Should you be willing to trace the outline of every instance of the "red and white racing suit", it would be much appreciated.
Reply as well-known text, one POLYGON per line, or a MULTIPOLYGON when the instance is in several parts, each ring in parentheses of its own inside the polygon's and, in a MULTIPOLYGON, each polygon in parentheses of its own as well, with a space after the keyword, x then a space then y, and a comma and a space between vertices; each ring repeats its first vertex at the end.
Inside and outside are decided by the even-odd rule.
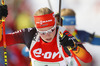
MULTIPOLYGON (((17 31, 13 33, 9 34, 6 35, 6 42, 7 46, 15 44, 24 44, 29 48, 29 52, 32 63, 32 66, 66 66, 66 63, 62 56, 60 55, 57 45, 57 34, 52 41, 52 42, 47 43, 43 41, 39 36, 39 38, 37 41, 36 38, 38 34, 36 30, 36 28, 28 28, 26 29, 22 29, 24 30, 17 31)), ((82 53, 81 50, 80 49, 75 52, 77 57, 84 62, 89 63, 87 62, 91 62, 92 58, 91 56, 82 45, 78 46, 81 47, 84 51, 85 52, 82 52, 86 54, 77 54, 80 52, 82 53)), ((71 57, 71 55, 67 48, 63 47, 62 48, 63 52, 68 62, 69 63, 70 63, 71 57)), ((0 46, 3 46, 3 42, 1 39, 0 44, 0 46)), ((73 64, 77 63, 75 62, 73 62, 73 64)), ((74 66, 76 65, 72 65, 74 66)), ((59 30, 59 27, 58 28, 59 30)))

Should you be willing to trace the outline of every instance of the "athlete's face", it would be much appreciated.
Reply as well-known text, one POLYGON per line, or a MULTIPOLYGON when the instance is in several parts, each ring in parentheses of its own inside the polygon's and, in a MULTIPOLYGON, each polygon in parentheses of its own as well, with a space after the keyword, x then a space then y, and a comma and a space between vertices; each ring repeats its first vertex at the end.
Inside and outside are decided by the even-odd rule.
POLYGON ((38 32, 40 36, 43 40, 47 42, 51 42, 53 39, 56 33, 56 26, 49 26, 51 27, 39 28, 38 27, 38 32))
POLYGON ((70 25, 68 26, 62 26, 64 27, 71 33, 73 33, 75 29, 75 25, 70 25))

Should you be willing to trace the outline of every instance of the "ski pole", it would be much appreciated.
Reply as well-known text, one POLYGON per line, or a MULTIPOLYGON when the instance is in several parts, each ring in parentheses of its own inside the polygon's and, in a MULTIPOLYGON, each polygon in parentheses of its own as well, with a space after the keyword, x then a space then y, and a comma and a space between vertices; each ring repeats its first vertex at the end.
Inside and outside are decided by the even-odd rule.
POLYGON ((59 22, 62 26, 61 21, 61 2, 63 1, 59 0, 59 22))
MULTIPOLYGON (((69 47, 71 48, 67 47, 68 49, 71 53, 78 65, 79 66, 81 66, 80 62, 78 60, 73 52, 71 47, 69 47)), ((61 0, 59 0, 59 21, 61 25, 61 0)), ((62 39, 63 36, 63 33, 60 31, 59 33, 62 39)))
MULTIPOLYGON (((7 66, 7 55, 6 46, 6 42, 5 29, 5 17, 2 17, 3 29, 3 42, 4 52, 4 56, 5 66, 7 66)), ((1 4, 4 5, 5 5, 5 1, 3 0, 1 0, 1 4)))
MULTIPOLYGON (((67 47, 70 52, 74 58, 78 65, 79 66, 81 66, 80 62, 78 60, 73 52, 71 47, 67 46, 69 47, 67 47)), ((61 31, 59 32, 61 39, 63 37, 63 33, 61 31)), ((75 43, 75 42, 74 41, 74 43, 75 43)))
POLYGON ((53 10, 51 5, 50 0, 48 0, 48 4, 51 10, 53 10))

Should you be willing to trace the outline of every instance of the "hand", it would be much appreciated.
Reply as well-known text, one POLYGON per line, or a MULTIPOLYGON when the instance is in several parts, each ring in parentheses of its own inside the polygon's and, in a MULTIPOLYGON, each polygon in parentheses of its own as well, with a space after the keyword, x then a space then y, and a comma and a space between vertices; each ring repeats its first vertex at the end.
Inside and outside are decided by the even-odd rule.
POLYGON ((7 5, 0 5, 0 19, 3 17, 7 17, 8 14, 7 5))
POLYGON ((60 44, 63 46, 71 46, 73 49, 74 45, 73 39, 74 37, 73 36, 69 37, 68 37, 64 32, 63 37, 59 37, 60 41, 60 44))

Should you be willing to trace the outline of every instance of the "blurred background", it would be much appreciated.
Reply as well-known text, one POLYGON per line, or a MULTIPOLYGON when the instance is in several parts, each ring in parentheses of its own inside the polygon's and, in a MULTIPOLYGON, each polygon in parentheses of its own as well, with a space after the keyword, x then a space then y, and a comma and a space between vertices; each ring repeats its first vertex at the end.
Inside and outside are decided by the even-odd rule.
MULTIPOLYGON (((18 30, 25 28, 34 27, 34 20, 33 16, 36 11, 42 7, 48 7, 53 10, 55 14, 58 13, 59 9, 59 0, 5 0, 8 7, 8 15, 6 19, 6 33, 8 33, 18 30)), ((65 8, 69 8, 74 10, 76 13, 76 20, 77 24, 76 28, 79 30, 84 30, 90 33, 96 32, 94 33, 99 36, 100 36, 100 25, 99 27, 100 23, 100 0, 62 0, 61 7, 61 9, 65 8)), ((21 51, 24 46, 25 45, 15 45, 13 46, 7 47, 8 51, 8 55, 9 54, 13 56, 8 58, 10 58, 9 62, 9 66, 29 66, 30 64, 30 59, 28 57, 24 57, 21 53, 21 51), (12 61, 15 60, 16 62, 16 63, 12 61), (20 65, 20 63, 24 64, 22 65, 20 65), (17 46, 16 50, 14 47, 16 47, 17 46), (14 59, 16 56, 16 60, 14 59), (10 50, 13 49, 15 50, 10 50), (25 60, 20 60, 23 59, 25 60), (17 65, 18 63, 19 65, 17 65), (24 58, 21 58, 22 57, 24 58), (25 61, 27 62, 24 62, 25 61), (11 64, 13 65, 10 65, 11 64)), ((95 45, 87 43, 84 44, 84 45, 88 51, 89 51, 93 58, 93 61, 90 66, 100 66, 100 54, 99 49, 100 51, 100 47, 99 45, 95 45)), ((2 56, 3 56, 1 52, 2 51, 3 51, 1 47, 0 49, 0 56, 2 56)), ((3 62, 2 59, 1 61, 3 62)), ((1 64, 0 66, 2 66, 1 64)), ((1 60, 1 57, 0 58, 1 60)))

